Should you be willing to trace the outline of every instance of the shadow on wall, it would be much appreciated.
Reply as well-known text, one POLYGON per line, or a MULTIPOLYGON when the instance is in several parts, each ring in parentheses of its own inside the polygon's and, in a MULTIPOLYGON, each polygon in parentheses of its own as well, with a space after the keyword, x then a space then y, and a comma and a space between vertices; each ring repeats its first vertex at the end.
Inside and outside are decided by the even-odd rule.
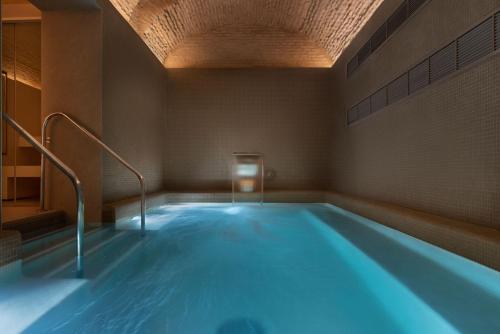
POLYGON ((222 324, 217 330, 216 334, 265 334, 265 331, 262 325, 258 322, 252 319, 244 318, 239 318, 237 319, 231 319, 222 324))

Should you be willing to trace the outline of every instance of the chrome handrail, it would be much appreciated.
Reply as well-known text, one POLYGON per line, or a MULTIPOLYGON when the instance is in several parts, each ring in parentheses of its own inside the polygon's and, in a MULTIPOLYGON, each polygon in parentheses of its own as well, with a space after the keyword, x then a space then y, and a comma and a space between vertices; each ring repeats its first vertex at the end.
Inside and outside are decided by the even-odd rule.
MULTIPOLYGON (((64 174, 70 179, 75 190, 77 203, 77 234, 76 238, 77 244, 77 256, 76 260, 77 268, 77 275, 82 278, 83 274, 83 264, 84 250, 83 246, 84 238, 84 200, 82 186, 80 181, 74 171, 65 164, 56 156, 40 143, 6 113, 2 112, 3 119, 10 125, 36 149, 41 155, 49 160, 64 174)), ((42 162, 46 159, 42 158, 42 162)))
MULTIPOLYGON (((44 146, 48 143, 47 138, 47 128, 50 120, 60 117, 66 120, 83 133, 94 142, 100 146, 134 174, 139 180, 141 191, 141 234, 145 236, 145 180, 143 176, 134 168, 109 147, 83 126, 66 114, 61 112, 57 112, 48 115, 43 122, 42 131, 42 143, 44 146)), ((45 165, 43 156, 42 155, 41 166, 40 202, 40 207, 43 211, 45 208, 45 165)))

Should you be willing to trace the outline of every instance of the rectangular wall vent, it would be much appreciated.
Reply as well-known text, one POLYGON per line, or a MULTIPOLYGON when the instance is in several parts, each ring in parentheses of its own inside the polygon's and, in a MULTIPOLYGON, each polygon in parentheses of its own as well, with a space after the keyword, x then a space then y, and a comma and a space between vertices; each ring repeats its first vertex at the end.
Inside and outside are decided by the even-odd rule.
POLYGON ((389 84, 387 90, 388 88, 388 104, 391 104, 407 96, 408 94, 408 73, 406 73, 401 76, 389 84))
POLYGON ((387 36, 389 36, 397 30, 404 22, 407 18, 407 5, 406 0, 389 18, 387 21, 387 36))
MULTIPOLYGON (((484 57, 493 52, 500 49, 500 12, 497 12, 458 38, 400 76, 389 84, 380 89, 347 112, 348 116, 348 125, 393 103, 427 86, 484 57), (353 118, 354 113, 355 109, 357 119, 353 118)), ((406 0, 404 4, 408 5, 408 10, 414 10, 429 0, 406 0)), ((379 31, 383 31, 381 26, 372 37, 371 46, 376 48, 378 43, 375 37, 379 31)), ((395 19, 397 11, 390 19, 395 19)), ((399 10, 404 6, 400 6, 399 10)))
POLYGON ((427 0, 409 0, 408 3, 408 9, 409 15, 411 15, 427 0))
POLYGON ((429 0, 404 0, 402 3, 372 36, 366 44, 360 49, 356 55, 357 56, 359 55, 358 63, 354 66, 349 66, 353 60, 352 58, 348 64, 347 77, 349 77, 358 69, 360 64, 374 51, 382 45, 387 38, 391 35, 420 7, 429 0), (371 44, 371 48, 367 52, 367 44, 371 44))
POLYGON ((500 12, 498 12, 495 16, 495 50, 496 50, 500 49, 500 12))
POLYGON ((352 58, 350 62, 348 63, 347 68, 347 75, 350 76, 355 71, 358 66, 358 61, 357 54, 356 56, 352 58))
POLYGON ((371 111, 370 104, 370 98, 367 98, 358 104, 358 120, 364 118, 369 115, 371 111))
POLYGON ((387 26, 385 22, 374 34, 371 39, 371 50, 372 52, 376 50, 386 39, 387 33, 387 26))
POLYGON ((410 94, 428 85, 430 81, 429 74, 429 60, 427 59, 409 71, 409 92, 410 94))
POLYGON ((461 68, 477 60, 494 51, 494 21, 493 17, 491 17, 468 32, 458 39, 457 49, 458 51, 458 66, 461 68))
POLYGON ((348 112, 347 118, 348 124, 354 123, 358 119, 357 116, 358 107, 357 106, 353 106, 348 112))
POLYGON ((450 44, 439 51, 430 57, 430 81, 434 82, 456 70, 457 67, 456 62, 456 40, 450 44))
POLYGON ((387 87, 385 87, 374 93, 371 97, 371 112, 373 113, 383 108, 387 105, 387 87))
POLYGON ((369 40, 360 50, 358 53, 358 63, 360 64, 364 62, 369 56, 371 51, 371 44, 369 40))

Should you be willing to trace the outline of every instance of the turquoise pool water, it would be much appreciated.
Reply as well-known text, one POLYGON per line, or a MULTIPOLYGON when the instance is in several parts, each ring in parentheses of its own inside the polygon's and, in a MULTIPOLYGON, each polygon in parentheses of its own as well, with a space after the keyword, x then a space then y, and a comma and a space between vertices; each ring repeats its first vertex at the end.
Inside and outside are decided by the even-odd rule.
POLYGON ((22 264, 23 276, 0 289, 0 313, 8 309, 11 313, 0 315, 1 333, 20 331, 27 333, 205 333, 209 334, 340 333, 500 333, 500 273, 494 271, 393 230, 329 205, 295 205, 287 204, 243 205, 167 205, 148 212, 147 237, 140 239, 137 229, 138 217, 118 223, 116 228, 88 238, 85 279, 75 279, 73 262, 67 262, 64 250, 22 264), (36 315, 28 321, 22 314, 31 307, 36 315), (18 301, 19 294, 29 294, 32 289, 34 297, 18 301), (14 325, 16 313, 22 325, 14 325))

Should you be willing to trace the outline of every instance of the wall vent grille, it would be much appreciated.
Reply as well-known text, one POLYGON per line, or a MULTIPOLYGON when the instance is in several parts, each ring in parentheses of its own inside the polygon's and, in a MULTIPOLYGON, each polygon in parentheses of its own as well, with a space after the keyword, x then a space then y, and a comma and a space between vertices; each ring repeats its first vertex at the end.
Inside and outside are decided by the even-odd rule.
POLYGON ((430 81, 434 82, 440 79, 449 74, 457 69, 456 58, 456 41, 454 41, 430 57, 430 81))
POLYGON ((411 94, 422 88, 426 87, 430 83, 429 70, 429 60, 427 59, 409 71, 409 93, 411 94))
POLYGON ((360 64, 369 57, 369 55, 381 46, 387 39, 391 35, 413 14, 428 0, 404 0, 402 4, 398 7, 382 25, 371 37, 348 63, 347 68, 347 77, 349 77, 358 69, 360 64), (367 45, 371 43, 371 48, 367 50, 367 45), (359 58, 359 61, 354 59, 359 58))
POLYGON ((496 50, 500 49, 500 12, 498 12, 495 16, 495 50, 496 50))
POLYGON ((347 116, 347 120, 348 124, 351 124, 358 120, 357 114, 358 112, 358 108, 357 106, 353 106, 348 112, 347 116))
MULTIPOLYGON (((370 114, 380 110, 389 105, 417 91, 450 74, 471 64, 493 52, 500 49, 500 12, 497 12, 455 40, 403 74, 387 85, 379 89, 368 98, 359 103, 347 112, 348 124, 355 123, 370 114)), ((419 6, 426 1, 409 1, 409 5, 419 6)), ((372 47, 375 45, 372 40, 372 47)))
POLYGON ((407 96, 408 94, 408 74, 406 73, 401 76, 389 84, 387 88, 388 98, 388 103, 391 104, 407 96))
POLYGON ((360 64, 364 62, 369 56, 371 51, 371 44, 369 40, 361 49, 358 54, 358 63, 360 64))
POLYGON ((371 112, 373 113, 384 108, 387 104, 387 87, 385 87, 374 93, 371 97, 371 112))
POLYGON ((385 22, 374 34, 371 39, 371 52, 375 51, 386 39, 387 33, 387 26, 385 22))
POLYGON ((370 98, 367 98, 361 102, 358 106, 358 119, 360 119, 364 118, 370 114, 371 110, 370 102, 370 98))
POLYGON ((409 15, 411 15, 427 0, 409 0, 408 5, 408 11, 409 15))
POLYGON ((458 66, 461 68, 477 60, 494 51, 494 18, 490 16, 490 18, 474 28, 458 39, 457 49, 458 51, 458 66))
POLYGON ((358 66, 358 60, 357 56, 352 59, 351 60, 348 64, 347 69, 347 75, 349 76, 355 71, 358 66))
POLYGON ((396 31, 406 20, 408 16, 407 6, 407 2, 405 1, 389 18, 387 21, 387 34, 390 35, 396 31))

